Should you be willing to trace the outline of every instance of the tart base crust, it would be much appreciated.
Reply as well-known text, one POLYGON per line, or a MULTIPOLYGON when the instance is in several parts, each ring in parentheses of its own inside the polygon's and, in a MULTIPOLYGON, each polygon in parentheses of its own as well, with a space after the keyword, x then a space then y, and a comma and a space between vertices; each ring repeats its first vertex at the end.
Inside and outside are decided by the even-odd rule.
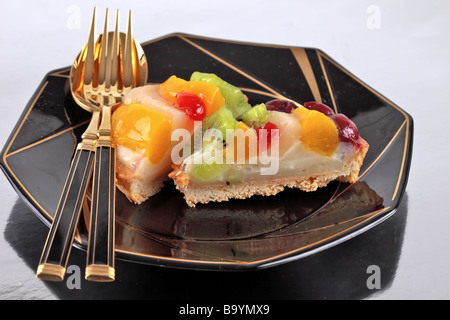
POLYGON ((297 188, 304 191, 311 192, 325 186, 330 182, 336 180, 343 182, 355 183, 358 180, 359 172, 365 156, 368 150, 369 146, 365 140, 361 139, 362 145, 345 163, 342 171, 334 171, 322 172, 306 176, 304 175, 293 175, 287 178, 274 178, 263 181, 253 181, 243 182, 237 185, 215 184, 190 184, 189 177, 181 171, 180 166, 174 166, 172 171, 169 175, 173 180, 177 189, 183 193, 187 204, 192 207, 199 203, 218 202, 227 201, 231 199, 245 199, 255 195, 269 196, 274 195, 282 191, 286 188, 297 188))

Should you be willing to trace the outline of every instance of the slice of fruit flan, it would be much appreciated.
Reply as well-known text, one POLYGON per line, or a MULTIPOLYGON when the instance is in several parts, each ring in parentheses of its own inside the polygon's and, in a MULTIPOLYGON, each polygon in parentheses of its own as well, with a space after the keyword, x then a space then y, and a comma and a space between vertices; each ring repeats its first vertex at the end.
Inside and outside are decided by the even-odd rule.
POLYGON ((252 106, 241 90, 213 74, 194 72, 188 81, 173 75, 162 84, 133 89, 124 100, 124 104, 113 113, 113 136, 118 147, 118 186, 133 202, 140 203, 150 196, 158 192, 167 176, 173 179, 176 188, 182 192, 188 206, 215 201, 226 201, 233 198, 243 199, 256 195, 273 195, 282 191, 285 187, 298 188, 305 191, 313 191, 335 180, 346 182, 355 182, 369 146, 367 142, 361 137, 355 124, 343 114, 337 114, 326 105, 314 102, 301 104, 288 100, 277 99, 252 106))
POLYGON ((173 107, 171 102, 163 98, 159 93, 160 85, 148 85, 131 90, 124 98, 124 102, 112 113, 112 137, 116 147, 116 166, 117 170, 116 177, 117 188, 124 193, 130 201, 139 204, 158 192, 164 185, 164 181, 168 179, 168 174, 171 169, 171 150, 174 144, 171 140, 171 133, 179 127, 193 132, 193 123, 185 113, 173 107))

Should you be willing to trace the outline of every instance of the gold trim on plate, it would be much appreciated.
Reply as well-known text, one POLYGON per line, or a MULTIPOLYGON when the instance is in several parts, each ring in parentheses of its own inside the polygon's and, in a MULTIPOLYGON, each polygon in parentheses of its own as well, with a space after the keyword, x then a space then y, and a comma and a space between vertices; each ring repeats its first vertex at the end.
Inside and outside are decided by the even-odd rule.
POLYGON ((322 98, 320 94, 319 88, 311 65, 305 49, 303 48, 291 48, 291 51, 297 62, 301 70, 305 77, 311 91, 316 102, 323 103, 322 98))
POLYGON ((244 71, 223 59, 214 54, 208 50, 188 39, 182 35, 178 35, 179 38, 185 41, 193 46, 199 50, 205 53, 223 64, 247 78, 265 89, 270 92, 275 96, 280 99, 285 99, 287 98, 269 86, 253 77, 244 71))

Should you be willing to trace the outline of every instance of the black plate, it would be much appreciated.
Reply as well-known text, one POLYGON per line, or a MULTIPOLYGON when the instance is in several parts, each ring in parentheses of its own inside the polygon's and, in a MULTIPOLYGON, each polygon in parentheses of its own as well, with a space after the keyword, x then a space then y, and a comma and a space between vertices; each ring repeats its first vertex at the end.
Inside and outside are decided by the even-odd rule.
MULTIPOLYGON (((358 126, 362 137, 371 145, 362 167, 359 180, 355 184, 332 183, 316 192, 310 193, 289 189, 273 197, 256 196, 250 199, 188 207, 170 182, 161 192, 140 206, 129 203, 121 193, 117 192, 116 227, 116 258, 157 265, 196 269, 239 270, 267 267, 300 258, 339 243, 365 231, 389 217, 397 210, 406 186, 412 152, 413 120, 407 113, 357 78, 319 49, 264 45, 218 40, 183 34, 172 34, 143 44, 149 63, 149 83, 160 83, 172 75, 187 79, 193 71, 210 72, 243 89, 252 104, 268 101, 275 97, 285 97, 299 102, 320 101, 349 116, 358 126)), ((46 224, 50 225, 69 166, 74 149, 91 115, 76 105, 69 91, 69 67, 49 72, 28 104, 2 151, 1 167, 19 194, 46 224)), ((87 199, 75 243, 81 249, 86 249, 86 218, 89 214, 89 199, 87 199)))

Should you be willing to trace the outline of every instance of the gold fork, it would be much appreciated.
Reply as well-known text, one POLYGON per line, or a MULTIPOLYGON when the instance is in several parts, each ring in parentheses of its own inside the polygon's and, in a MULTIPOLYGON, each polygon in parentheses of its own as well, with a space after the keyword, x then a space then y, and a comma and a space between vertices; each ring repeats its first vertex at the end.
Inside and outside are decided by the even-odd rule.
MULTIPOLYGON (((90 229, 88 242, 87 263, 85 276, 87 280, 98 281, 113 281, 115 277, 114 261, 115 243, 114 237, 115 213, 115 166, 116 162, 115 147, 111 138, 111 118, 112 108, 122 102, 122 97, 133 88, 146 82, 146 61, 145 65, 145 80, 139 72, 135 72, 133 65, 136 61, 135 43, 132 34, 131 10, 128 15, 127 30, 124 39, 119 32, 119 10, 117 10, 114 32, 112 34, 108 33, 108 9, 107 11, 98 56, 98 68, 89 73, 85 71, 83 90, 84 95, 89 101, 96 102, 101 106, 102 112, 100 125, 97 133, 98 139, 96 143, 95 158, 93 173, 91 215, 89 227, 90 229)), ((88 47, 96 44, 91 41, 88 45, 86 61, 90 64, 95 61, 97 55, 89 55, 89 52, 96 52, 88 47)))
POLYGON ((147 61, 141 46, 132 38, 131 21, 131 12, 129 12, 127 34, 119 33, 119 11, 117 11, 115 29, 113 33, 108 33, 108 9, 106 15, 103 34, 95 40, 96 9, 94 8, 88 42, 75 61, 71 70, 71 91, 76 102, 85 109, 93 113, 91 121, 77 148, 43 252, 36 275, 42 279, 59 281, 63 280, 74 236, 92 167, 94 164, 90 229, 89 234, 86 279, 96 281, 111 281, 115 279, 114 262, 114 219, 115 197, 115 149, 111 139, 111 109, 122 101, 123 96, 134 87, 144 85, 147 79, 147 61), (97 126, 101 114, 100 128, 97 126))

